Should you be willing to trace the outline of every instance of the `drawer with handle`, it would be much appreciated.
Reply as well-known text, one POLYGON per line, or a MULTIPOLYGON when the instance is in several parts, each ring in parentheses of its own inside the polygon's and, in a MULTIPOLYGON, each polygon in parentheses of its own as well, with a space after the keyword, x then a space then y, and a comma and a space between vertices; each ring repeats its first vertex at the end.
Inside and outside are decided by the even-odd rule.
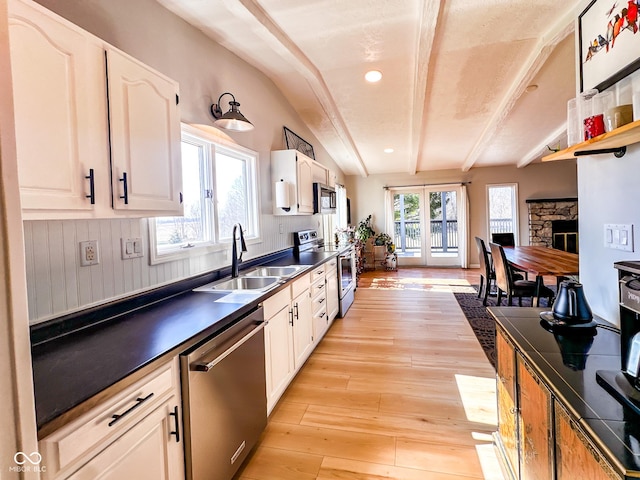
POLYGON ((39 443, 40 454, 48 467, 42 478, 46 480, 65 477, 83 463, 86 458, 90 458, 122 435, 134 425, 143 419, 159 405, 174 394, 179 399, 179 377, 177 359, 164 365, 140 380, 43 439, 39 443))
POLYGON ((326 268, 326 264, 324 264, 319 267, 318 267, 311 272, 311 278, 310 280, 312 284, 322 278, 323 279, 325 274, 326 268))

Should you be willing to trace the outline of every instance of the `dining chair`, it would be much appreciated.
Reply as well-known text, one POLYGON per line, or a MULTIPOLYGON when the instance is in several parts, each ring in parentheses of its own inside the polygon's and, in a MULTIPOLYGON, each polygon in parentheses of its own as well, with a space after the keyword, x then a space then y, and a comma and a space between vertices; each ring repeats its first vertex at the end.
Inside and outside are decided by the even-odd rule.
POLYGON ((479 237, 475 237, 478 252, 480 268, 480 281, 478 294, 478 298, 483 297, 483 305, 486 306, 489 293, 491 289, 492 282, 495 278, 495 273, 491 262, 483 239, 479 237))
POLYGON ((515 246, 515 237, 513 232, 506 233, 492 233, 492 242, 499 245, 508 247, 515 246))
MULTIPOLYGON (((492 242, 505 247, 515 247, 515 237, 513 232, 507 232, 505 233, 492 233, 492 242)), ((528 279, 528 274, 526 271, 520 270, 514 267, 511 267, 512 271, 517 272, 522 275, 526 279, 528 279)))
MULTIPOLYGON (((512 272, 502 246, 494 243, 490 243, 490 247, 495 273, 495 279, 497 290, 497 305, 501 305, 502 295, 506 295, 509 307, 511 306, 513 297, 519 298, 519 306, 522 306, 522 297, 529 297, 533 299, 536 293, 536 289, 537 285, 535 281, 521 279, 517 280, 512 272)), ((548 299, 548 305, 551 306, 554 293, 552 290, 542 285, 539 297, 548 299)))

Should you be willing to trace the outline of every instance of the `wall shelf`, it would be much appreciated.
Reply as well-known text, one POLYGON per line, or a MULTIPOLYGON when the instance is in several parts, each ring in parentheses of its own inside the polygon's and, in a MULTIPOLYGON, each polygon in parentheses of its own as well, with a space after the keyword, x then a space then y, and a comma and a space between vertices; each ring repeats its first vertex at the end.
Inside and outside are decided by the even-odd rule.
POLYGON ((593 151, 607 149, 616 149, 640 142, 640 120, 638 120, 623 126, 610 132, 605 133, 599 136, 543 157, 542 161, 550 161, 572 159, 579 156, 579 152, 588 151, 593 151))

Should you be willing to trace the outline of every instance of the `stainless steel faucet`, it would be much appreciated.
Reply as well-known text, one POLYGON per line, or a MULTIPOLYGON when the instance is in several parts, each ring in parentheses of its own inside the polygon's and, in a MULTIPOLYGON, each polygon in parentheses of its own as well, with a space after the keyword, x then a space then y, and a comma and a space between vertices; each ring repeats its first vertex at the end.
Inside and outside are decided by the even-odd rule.
POLYGON ((246 244, 243 235, 242 227, 239 223, 235 223, 233 227, 232 236, 232 263, 231 267, 232 273, 232 277, 238 277, 239 273, 239 265, 242 261, 242 253, 247 251, 246 244), (240 234, 241 250, 239 258, 237 254, 237 249, 236 232, 239 229, 240 234))

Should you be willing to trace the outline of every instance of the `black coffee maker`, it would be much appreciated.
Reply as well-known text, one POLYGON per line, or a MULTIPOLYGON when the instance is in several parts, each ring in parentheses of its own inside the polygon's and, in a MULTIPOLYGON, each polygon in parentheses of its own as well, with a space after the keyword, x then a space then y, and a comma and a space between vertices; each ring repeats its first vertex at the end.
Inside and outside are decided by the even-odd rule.
POLYGON ((583 331, 595 329, 597 322, 593 320, 593 316, 584 294, 584 290, 582 284, 572 281, 562 281, 551 312, 542 312, 540 316, 544 325, 556 331, 559 330, 576 331, 581 330, 583 331))

